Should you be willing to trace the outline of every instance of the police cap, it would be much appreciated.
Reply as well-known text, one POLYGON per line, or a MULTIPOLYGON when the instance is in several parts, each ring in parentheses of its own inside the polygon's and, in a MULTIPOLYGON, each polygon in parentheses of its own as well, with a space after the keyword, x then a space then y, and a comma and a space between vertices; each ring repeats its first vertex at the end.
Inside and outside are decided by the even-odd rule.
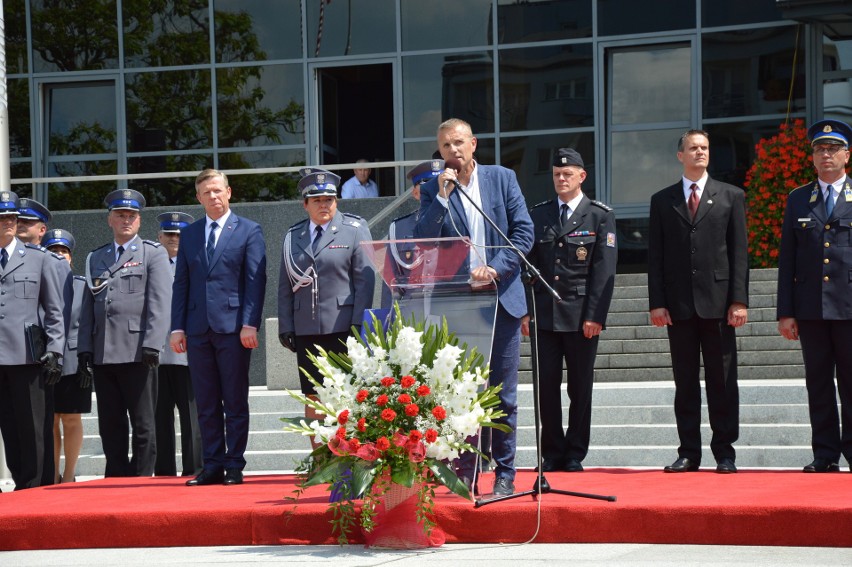
POLYGON ((41 242, 42 246, 49 249, 54 246, 63 246, 72 251, 74 250, 76 243, 74 237, 68 230, 60 229, 50 229, 45 234, 41 242))
POLYGON ((838 144, 848 146, 850 138, 852 140, 852 128, 844 122, 838 120, 826 119, 814 123, 808 130, 808 137, 812 145, 819 143, 838 144))
POLYGON ((129 189, 120 189, 110 192, 105 198, 104 203, 109 210, 127 210, 140 211, 144 208, 146 204, 144 196, 140 192, 129 189))
POLYGON ((160 226, 160 231, 166 233, 180 233, 180 231, 190 225, 195 220, 192 216, 186 213, 180 212, 165 212, 157 215, 157 220, 160 226))
POLYGON ((414 185, 428 181, 434 177, 437 177, 445 167, 445 162, 441 159, 435 159, 422 162, 408 172, 406 177, 411 180, 414 185))
POLYGON ((11 191, 0 191, 0 215, 19 215, 18 204, 19 202, 17 194, 11 191))
POLYGON ((303 199, 320 196, 337 196, 337 190, 340 180, 339 176, 330 172, 316 168, 303 168, 299 171, 303 176, 298 185, 299 191, 303 199))
POLYGON ((20 198, 18 203, 19 219, 25 219, 29 220, 40 221, 46 224, 50 221, 52 217, 50 211, 43 205, 37 201, 29 198, 20 198))
POLYGON ((555 150, 552 165, 554 167, 559 167, 576 166, 584 169, 584 164, 581 155, 575 150, 571 148, 560 148, 555 150))

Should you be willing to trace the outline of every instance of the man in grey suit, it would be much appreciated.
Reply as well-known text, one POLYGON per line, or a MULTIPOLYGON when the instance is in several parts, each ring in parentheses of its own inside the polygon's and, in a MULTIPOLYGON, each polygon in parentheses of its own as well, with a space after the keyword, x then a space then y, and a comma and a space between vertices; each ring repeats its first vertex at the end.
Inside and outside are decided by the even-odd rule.
POLYGON ((63 258, 37 245, 26 244, 17 239, 18 198, 12 191, 1 191, 0 196, 0 296, 5 298, 0 304, 0 403, 0 427, 5 447, 6 460, 17 490, 39 486, 43 478, 45 455, 45 386, 56 382, 61 375, 61 363, 65 342, 65 304, 71 293, 72 279, 63 258), (29 341, 26 329, 30 325, 39 325, 47 336, 41 348, 35 345, 38 341, 29 341))
POLYGON ((167 253, 159 243, 139 238, 140 212, 145 206, 145 198, 137 191, 126 189, 111 192, 104 201, 108 209, 108 222, 115 240, 91 252, 86 261, 86 277, 89 290, 83 296, 78 342, 78 358, 80 367, 93 366, 97 398, 99 430, 106 459, 105 477, 150 476, 154 473, 156 453, 155 423, 156 375, 160 352, 165 344, 169 323, 169 302, 172 279, 167 253), (132 432, 132 458, 128 459, 128 437, 132 432))
MULTIPOLYGON (((318 382, 324 379, 308 358, 308 351, 317 354, 316 346, 320 346, 331 352, 346 352, 343 343, 350 334, 352 326, 360 328, 364 311, 372 306, 375 276, 370 262, 359 242, 373 240, 366 222, 362 217, 337 211, 337 188, 340 179, 336 174, 306 167, 298 186, 309 218, 292 226, 287 233, 283 244, 278 293, 278 314, 279 338, 282 345, 297 354, 297 364, 310 372, 318 382)), ((316 391, 304 374, 300 373, 301 392, 316 400, 316 391)), ((305 417, 312 420, 320 418, 313 408, 305 407, 305 417)))
MULTIPOLYGON (((158 376, 156 418, 157 455, 154 475, 177 476, 174 411, 177 407, 180 421, 181 437, 182 476, 194 476, 200 473, 203 467, 201 447, 201 439, 195 395, 188 366, 186 352, 176 353, 167 345, 161 354, 160 365, 157 370, 158 376)), ((158 234, 158 239, 168 253, 171 272, 174 274, 181 230, 194 222, 194 218, 188 214, 180 212, 164 212, 157 216, 160 227, 158 234)))

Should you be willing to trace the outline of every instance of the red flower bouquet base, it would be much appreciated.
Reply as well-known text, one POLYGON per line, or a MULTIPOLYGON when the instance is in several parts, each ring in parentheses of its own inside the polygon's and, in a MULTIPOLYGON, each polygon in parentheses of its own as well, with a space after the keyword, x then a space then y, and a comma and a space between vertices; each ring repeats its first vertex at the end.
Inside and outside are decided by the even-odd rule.
POLYGON ((370 532, 362 531, 365 539, 365 547, 372 548, 405 549, 418 549, 442 546, 445 542, 445 534, 437 525, 427 534, 423 524, 417 521, 416 515, 418 503, 418 495, 419 485, 415 484, 410 488, 392 482, 386 491, 382 496, 380 504, 376 507, 376 514, 374 518, 374 527, 370 532))

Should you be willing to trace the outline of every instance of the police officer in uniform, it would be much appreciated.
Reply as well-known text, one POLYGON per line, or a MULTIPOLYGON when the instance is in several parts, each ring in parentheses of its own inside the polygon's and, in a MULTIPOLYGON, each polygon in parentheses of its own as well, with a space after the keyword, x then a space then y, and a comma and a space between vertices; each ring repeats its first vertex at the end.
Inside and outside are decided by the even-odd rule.
MULTIPOLYGON (((391 276, 397 283, 405 283, 412 272, 421 265, 423 259, 415 244, 400 242, 390 244, 386 258, 386 277, 391 276)), ((444 162, 441 158, 422 162, 408 172, 406 176, 412 183, 412 197, 419 202, 420 198, 420 185, 439 175, 444 168, 444 162)), ((414 239, 414 228, 420 216, 420 209, 411 213, 394 219, 389 226, 387 238, 391 241, 414 239)), ((392 301, 401 297, 392 297, 391 290, 383 284, 382 293, 382 308, 392 308, 392 301)), ((397 295, 404 290, 396 289, 397 295)))
MULTIPOLYGON (((92 368, 82 369, 78 375, 77 346, 80 313, 83 295, 86 290, 85 277, 73 275, 73 299, 67 323, 67 333, 62 376, 54 387, 54 413, 52 425, 53 445, 53 460, 55 464, 54 483, 75 482, 75 470, 83 440, 82 413, 91 413, 92 395, 92 368), (60 474, 59 466, 63 443, 65 456, 64 469, 60 474)), ((50 251, 63 256, 71 266, 72 253, 76 245, 75 238, 69 231, 62 229, 48 229, 40 244, 50 251)))
MULTIPOLYGON (((298 185, 308 217, 290 228, 284 239, 278 289, 278 314, 279 338, 282 345, 297 354, 297 366, 307 369, 318 382, 324 379, 307 357, 309 351, 317 354, 316 345, 332 352, 345 352, 345 346, 340 343, 350 336, 352 326, 361 327, 364 310, 371 308, 375 281, 374 269, 359 243, 373 239, 364 218, 337 210, 337 188, 341 179, 333 173, 313 168, 304 168, 298 185)), ((315 388, 300 372, 301 389, 303 393, 316 399, 315 388)), ((304 415, 309 419, 318 419, 314 409, 306 406, 304 415)))
MULTIPOLYGON (((16 194, 10 191, 0 191, 0 346, 0 430, 4 441, 6 460, 17 490, 39 486, 43 481, 46 455, 45 438, 45 386, 56 382, 61 375, 63 350, 65 345, 65 306, 71 292, 71 279, 63 258, 37 245, 23 243, 16 237, 19 201, 16 194), (38 346, 39 341, 28 339, 41 334, 26 328, 32 325, 40 327, 45 333, 44 345, 38 346)), ((47 459, 53 459, 51 446, 47 459)))
MULTIPOLYGON (((177 353, 167 346, 162 352, 158 372, 158 393, 156 409, 156 422, 157 456, 154 475, 177 476, 174 411, 177 406, 180 422, 181 436, 182 476, 194 476, 200 473, 203 467, 201 445, 201 438, 196 401, 189 370, 186 352, 177 353)), ((157 220, 160 225, 158 239, 168 253, 171 272, 174 276, 176 258, 178 250, 181 230, 194 222, 194 218, 188 214, 180 212, 165 212, 158 215, 157 220)))
POLYGON ((777 312, 779 333, 787 339, 801 341, 812 433, 813 461, 804 467, 804 473, 838 472, 840 454, 852 465, 852 328, 852 287, 849 276, 852 266, 852 187, 846 171, 850 156, 849 147, 852 131, 846 123, 835 120, 821 120, 812 125, 807 132, 813 148, 812 159, 818 175, 816 180, 793 190, 788 196, 783 223, 779 258, 777 312), (840 397, 841 415, 837 409, 837 391, 840 397))
POLYGON ((87 292, 83 297, 78 343, 78 358, 80 366, 93 365, 97 398, 99 430, 106 459, 105 476, 151 476, 154 470, 156 455, 155 423, 156 383, 156 368, 168 334, 172 277, 166 252, 159 243, 139 238, 140 212, 145 206, 145 198, 137 191, 125 189, 111 192, 104 201, 108 209, 108 223, 114 235, 114 241, 92 251, 86 261, 87 292), (128 436, 132 433, 132 458, 128 459, 128 436))
MULTIPOLYGON (((535 227, 535 238, 528 260, 540 270, 542 279, 552 286, 562 299, 558 304, 539 281, 532 284, 536 311, 533 331, 537 331, 542 430, 543 471, 581 472, 582 462, 588 452, 590 437, 594 367, 600 334, 604 328, 613 293, 617 259, 615 217, 611 207, 585 197, 581 185, 587 176, 581 155, 572 148, 560 148, 555 151, 552 169, 556 197, 535 206, 529 211, 535 227), (563 429, 561 394, 563 360, 567 371, 567 390, 570 402, 567 431, 563 429)), ((529 335, 530 315, 522 319, 522 334, 529 335)), ((532 301, 527 297, 532 314, 532 301)))

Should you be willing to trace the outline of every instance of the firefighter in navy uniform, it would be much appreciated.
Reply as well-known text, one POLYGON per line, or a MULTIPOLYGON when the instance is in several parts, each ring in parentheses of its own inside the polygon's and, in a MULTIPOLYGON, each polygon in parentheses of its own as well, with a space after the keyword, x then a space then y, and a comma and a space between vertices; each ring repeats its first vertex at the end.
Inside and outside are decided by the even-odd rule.
POLYGON ((173 280, 166 251, 160 243, 139 238, 140 212, 145 206, 145 198, 137 191, 125 189, 111 192, 104 201, 108 209, 108 222, 115 240, 89 253, 86 262, 87 291, 83 296, 78 342, 78 359, 80 367, 93 366, 100 434, 106 459, 105 476, 153 476, 156 456, 155 412, 158 358, 166 342, 169 324, 171 288, 173 280), (128 438, 132 434, 132 458, 128 459, 128 438))
POLYGON ((589 449, 594 368, 600 333, 604 327, 613 293, 617 258, 615 217, 611 207, 584 196, 581 186, 586 177, 583 161, 579 153, 572 149, 560 148, 555 153, 552 170, 556 198, 536 205, 529 211, 535 227, 535 238, 528 260, 540 270, 542 278, 555 289, 563 300, 558 304, 540 282, 533 283, 537 319, 531 322, 529 315, 522 320, 522 332, 528 336, 530 322, 537 330, 542 429, 543 471, 579 472, 589 449), (567 371, 567 390, 570 401, 567 430, 563 429, 561 395, 563 360, 567 371))

